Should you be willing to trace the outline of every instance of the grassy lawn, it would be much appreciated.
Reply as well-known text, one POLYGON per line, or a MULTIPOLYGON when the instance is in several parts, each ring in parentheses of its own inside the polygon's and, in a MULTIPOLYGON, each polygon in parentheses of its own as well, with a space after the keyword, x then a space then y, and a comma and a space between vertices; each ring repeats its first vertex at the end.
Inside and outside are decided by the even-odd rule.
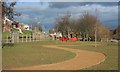
POLYGON ((72 58, 75 57, 76 54, 73 53, 68 51, 57 49, 45 48, 40 45, 45 42, 40 42, 36 43, 34 42, 32 43, 21 43, 13 45, 8 45, 4 47, 2 51, 3 53, 3 59, 2 57, 3 61, 2 59, 3 63, 3 69, 13 68, 17 67, 28 66, 36 65, 49 64, 59 62, 61 62, 72 58))
POLYGON ((8 35, 9 37, 9 32, 3 32, 2 35, 2 39, 7 39, 8 35))
POLYGON ((85 70, 117 70, 118 68, 118 47, 117 43, 105 42, 101 43, 99 42, 97 46, 98 47, 94 47, 94 42, 79 42, 81 41, 73 42, 63 42, 63 43, 59 41, 43 41, 39 42, 23 43, 16 44, 12 46, 8 46, 8 45, 3 48, 3 66, 4 70, 6 68, 10 68, 24 66, 34 65, 47 64, 58 62, 70 59, 74 57, 76 55, 72 53, 67 51, 57 49, 45 48, 41 46, 44 45, 55 45, 63 47, 72 48, 80 50, 86 50, 100 52, 105 54, 106 56, 106 60, 102 63, 98 65, 90 67, 91 68, 82 69, 85 70), (75 46, 67 46, 69 45, 77 45, 75 46))
POLYGON ((83 44, 83 42, 80 43, 75 45, 78 45, 76 46, 61 46, 64 47, 71 48, 83 50, 94 51, 104 53, 106 56, 106 60, 102 63, 98 65, 90 67, 91 68, 82 69, 85 70, 118 70, 118 44, 116 43, 109 43, 111 42, 107 43, 97 43, 100 44, 96 47, 93 46, 95 45, 91 45, 90 46, 91 42, 89 43, 87 42, 83 44))
MULTIPOLYGON (((31 31, 27 30, 22 30, 23 34, 19 34, 22 35, 31 35, 33 33, 31 31)), ((8 32, 3 32, 2 35, 2 39, 7 39, 8 37, 9 35, 10 37, 10 33, 8 32)), ((18 32, 18 29, 13 29, 13 32, 18 32)))

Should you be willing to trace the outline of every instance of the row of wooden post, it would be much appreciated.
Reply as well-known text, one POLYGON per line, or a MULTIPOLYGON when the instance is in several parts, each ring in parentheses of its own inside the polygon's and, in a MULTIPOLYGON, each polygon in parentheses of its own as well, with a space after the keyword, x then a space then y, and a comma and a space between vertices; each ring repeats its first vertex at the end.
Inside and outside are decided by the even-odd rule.
MULTIPOLYGON (((16 42, 19 43, 19 42, 34 42, 34 41, 40 41, 41 40, 41 36, 40 35, 39 36, 38 35, 37 36, 33 34, 33 35, 29 35, 29 36, 28 35, 25 36, 25 35, 22 35, 21 39, 19 38, 19 35, 14 35, 12 36, 12 43, 16 43, 16 42), (28 38, 29 37, 29 38, 28 38)), ((7 38, 7 43, 11 42, 9 41, 9 38, 7 38)), ((9 36, 8 36, 9 37, 9 36)))

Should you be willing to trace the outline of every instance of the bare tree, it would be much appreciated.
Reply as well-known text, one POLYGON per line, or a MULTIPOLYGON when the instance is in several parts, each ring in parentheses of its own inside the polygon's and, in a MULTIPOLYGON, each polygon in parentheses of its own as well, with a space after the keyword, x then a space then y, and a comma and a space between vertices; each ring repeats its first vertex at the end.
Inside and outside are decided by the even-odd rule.
POLYGON ((16 2, 2 2, 2 16, 3 20, 5 16, 6 17, 12 21, 12 23, 10 23, 10 42, 12 42, 12 35, 13 29, 12 26, 13 28, 14 16, 20 16, 22 14, 14 12, 14 7, 16 4, 16 2))
POLYGON ((114 39, 120 40, 120 23, 117 28, 115 28, 112 32, 111 37, 114 39))
POLYGON ((70 17, 72 16, 67 14, 61 17, 58 17, 56 20, 56 24, 55 28, 59 31, 64 32, 68 32, 66 33, 71 32, 75 34, 81 34, 82 38, 85 38, 83 39, 87 38, 87 39, 91 37, 93 41, 94 39, 95 41, 95 36, 96 36, 100 39, 105 37, 108 38, 109 34, 109 29, 101 24, 100 20, 98 20, 97 16, 91 14, 87 12, 86 12, 83 14, 79 17, 80 18, 74 19, 70 17))
POLYGON ((81 37, 85 39, 86 38, 89 39, 87 38, 92 37, 94 39, 95 30, 95 26, 96 24, 99 25, 99 21, 98 21, 96 16, 93 15, 88 13, 89 12, 87 12, 83 13, 78 19, 77 22, 76 27, 82 35, 83 36, 81 37))
POLYGON ((68 14, 57 18, 56 17, 56 22, 55 29, 57 29, 57 31, 61 31, 64 35, 67 35, 70 28, 70 23, 69 19, 70 21, 70 16, 72 15, 68 14))
POLYGON ((30 21, 31 26, 32 24, 32 29, 33 31, 42 32, 42 27, 40 23, 39 19, 33 20, 35 19, 29 19, 30 21))

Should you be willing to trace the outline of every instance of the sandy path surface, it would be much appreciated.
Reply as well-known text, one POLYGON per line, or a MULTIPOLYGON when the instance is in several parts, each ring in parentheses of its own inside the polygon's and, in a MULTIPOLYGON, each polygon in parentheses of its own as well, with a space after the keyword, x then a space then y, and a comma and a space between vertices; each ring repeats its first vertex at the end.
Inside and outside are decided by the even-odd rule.
POLYGON ((45 46, 43 47, 54 48, 66 50, 72 52, 76 54, 77 55, 73 58, 72 59, 57 63, 50 64, 42 65, 33 66, 23 67, 12 69, 13 70, 79 70, 84 68, 91 67, 91 66, 99 64, 105 60, 105 55, 101 53, 90 51, 82 50, 67 48, 65 48, 57 46, 49 45, 50 46, 45 46))

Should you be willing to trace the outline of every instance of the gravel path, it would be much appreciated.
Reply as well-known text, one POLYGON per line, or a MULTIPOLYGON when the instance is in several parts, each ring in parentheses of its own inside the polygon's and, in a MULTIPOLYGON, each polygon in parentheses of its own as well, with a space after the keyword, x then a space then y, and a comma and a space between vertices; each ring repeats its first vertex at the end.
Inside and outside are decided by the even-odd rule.
POLYGON ((77 55, 75 57, 69 60, 57 63, 43 65, 31 66, 27 67, 23 67, 12 69, 13 70, 79 70, 84 68, 91 67, 91 66, 99 64, 105 60, 105 55, 101 53, 91 51, 81 50, 76 49, 66 48, 61 47, 52 45, 47 45, 49 46, 45 46, 43 47, 54 48, 61 49, 69 51, 74 53, 77 55))

